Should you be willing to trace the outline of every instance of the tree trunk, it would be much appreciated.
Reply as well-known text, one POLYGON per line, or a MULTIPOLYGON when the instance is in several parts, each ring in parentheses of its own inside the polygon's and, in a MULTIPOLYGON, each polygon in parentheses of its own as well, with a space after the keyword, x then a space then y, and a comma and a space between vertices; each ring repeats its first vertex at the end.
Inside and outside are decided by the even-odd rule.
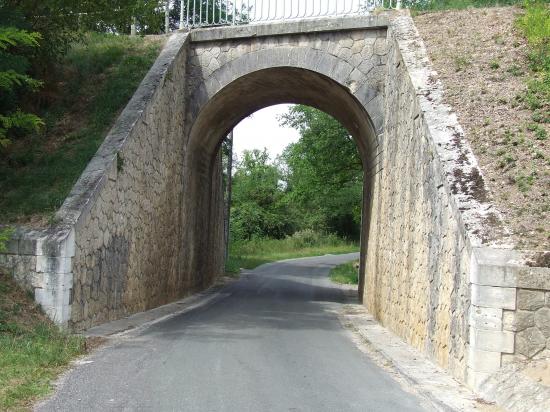
POLYGON ((137 35, 136 34, 136 18, 134 15, 132 18, 131 28, 131 32, 130 35, 133 36, 137 35))
POLYGON ((180 21, 179 28, 181 31, 184 27, 184 0, 180 0, 180 21))
POLYGON ((227 172, 226 191, 226 202, 225 206, 226 210, 225 217, 225 223, 224 227, 225 231, 225 260, 227 261, 228 256, 229 252, 229 240, 230 218, 231 201, 232 193, 232 175, 233 141, 233 131, 231 131, 227 138, 228 156, 226 174, 227 172))
POLYGON ((165 32, 166 34, 169 33, 170 28, 169 26, 169 22, 170 4, 170 0, 166 0, 165 13, 165 32))

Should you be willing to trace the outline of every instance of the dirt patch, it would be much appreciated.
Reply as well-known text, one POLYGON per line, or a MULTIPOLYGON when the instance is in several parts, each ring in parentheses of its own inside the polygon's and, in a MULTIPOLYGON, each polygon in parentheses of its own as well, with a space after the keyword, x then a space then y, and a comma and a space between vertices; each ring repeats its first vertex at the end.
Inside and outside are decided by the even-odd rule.
POLYGON ((550 123, 540 122, 540 114, 529 109, 521 102, 521 96, 526 92, 529 79, 533 76, 529 68, 527 43, 515 26, 516 17, 523 11, 515 7, 505 7, 428 13, 416 16, 414 20, 425 43, 433 64, 445 89, 445 100, 456 111, 467 138, 478 160, 489 189, 489 195, 503 215, 505 224, 512 232, 512 239, 517 247, 535 250, 550 250, 550 140, 541 137, 541 127, 550 137, 550 123))
POLYGON ((550 387, 550 359, 543 359, 545 360, 533 361, 523 370, 523 374, 544 386, 550 387))
POLYGON ((532 255, 532 257, 531 255, 527 261, 527 265, 533 267, 545 267, 550 268, 550 252, 537 252, 532 255))
POLYGON ((18 287, 11 276, 0 273, 0 322, 9 322, 17 324, 22 329, 29 330, 39 324, 50 322, 38 306, 33 300, 29 293, 18 287))

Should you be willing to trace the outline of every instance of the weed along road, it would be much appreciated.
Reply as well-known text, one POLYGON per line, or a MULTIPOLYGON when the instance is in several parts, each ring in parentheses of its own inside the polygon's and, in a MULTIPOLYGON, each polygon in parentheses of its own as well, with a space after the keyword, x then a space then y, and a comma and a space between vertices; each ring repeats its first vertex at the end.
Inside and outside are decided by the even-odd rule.
POLYGON ((345 293, 329 281, 328 274, 331 267, 357 257, 355 254, 291 260, 263 265, 222 289, 218 297, 197 308, 153 324, 138 332, 120 337, 84 360, 63 378, 55 395, 37 407, 38 411, 239 411, 424 411, 420 399, 402 387, 358 349, 339 321, 337 312, 345 301, 345 293))

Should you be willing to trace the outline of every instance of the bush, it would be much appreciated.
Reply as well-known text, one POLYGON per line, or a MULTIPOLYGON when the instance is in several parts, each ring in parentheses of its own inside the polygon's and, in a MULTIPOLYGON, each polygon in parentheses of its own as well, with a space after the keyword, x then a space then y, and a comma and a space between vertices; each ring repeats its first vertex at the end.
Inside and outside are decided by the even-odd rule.
POLYGON ((295 233, 287 238, 292 245, 292 247, 298 249, 317 246, 336 245, 340 244, 343 241, 334 234, 323 234, 319 232, 309 229, 305 229, 295 233))
POLYGON ((231 242, 229 257, 226 263, 226 271, 229 273, 237 273, 240 268, 252 269, 259 265, 270 262, 281 260, 301 257, 316 256, 327 254, 337 254, 357 252, 359 248, 358 244, 338 237, 332 234, 327 235, 311 230, 304 230, 282 239, 254 238, 250 240, 240 240, 231 242))

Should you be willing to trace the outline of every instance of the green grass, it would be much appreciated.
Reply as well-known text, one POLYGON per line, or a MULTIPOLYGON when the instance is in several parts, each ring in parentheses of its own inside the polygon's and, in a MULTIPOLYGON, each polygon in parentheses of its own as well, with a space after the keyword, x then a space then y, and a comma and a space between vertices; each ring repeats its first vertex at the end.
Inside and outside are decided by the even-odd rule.
POLYGON ((46 123, 45 129, 39 134, 19 139, 1 155, 0 163, 0 221, 5 222, 25 221, 30 215, 49 215, 59 207, 91 158, 95 153, 118 114, 128 101, 160 52, 160 42, 141 38, 100 34, 89 34, 83 42, 73 46, 58 69, 55 82, 50 82, 49 90, 43 90, 40 99, 47 97, 51 100, 40 113, 46 123))
POLYGON ((243 241, 233 242, 230 247, 230 252, 228 260, 226 264, 226 272, 230 274, 234 274, 238 273, 240 268, 252 269, 262 264, 287 259, 322 255, 329 254, 340 254, 356 252, 360 249, 357 243, 344 240, 332 235, 324 236, 316 234, 312 236, 304 236, 304 234, 309 235, 314 232, 305 231, 303 232, 298 232, 294 235, 285 239, 255 239, 248 241, 243 241))
MULTIPOLYGON (((525 13, 518 18, 517 25, 527 39, 529 47, 529 57, 530 67, 532 72, 527 85, 527 90, 524 95, 519 96, 519 100, 523 102, 525 106, 534 111, 534 120, 538 122, 547 122, 550 117, 550 5, 541 1, 529 1, 524 4, 525 13)), ((542 131, 539 140, 543 140, 547 137, 542 131)))
POLYGON ((348 262, 337 266, 330 270, 330 278, 333 282, 341 284, 350 284, 355 285, 359 283, 358 271, 355 266, 360 262, 357 259, 356 261, 348 262))
POLYGON ((52 382, 66 367, 71 360, 84 352, 85 345, 82 338, 65 334, 49 322, 40 312, 29 297, 15 286, 13 282, 4 275, 0 275, 0 410, 23 410, 28 408, 33 401, 49 393, 52 388, 52 382))
POLYGON ((513 5, 524 2, 521 0, 404 0, 402 2, 403 6, 411 9, 415 12, 422 11, 436 11, 458 9, 492 7, 513 5))

